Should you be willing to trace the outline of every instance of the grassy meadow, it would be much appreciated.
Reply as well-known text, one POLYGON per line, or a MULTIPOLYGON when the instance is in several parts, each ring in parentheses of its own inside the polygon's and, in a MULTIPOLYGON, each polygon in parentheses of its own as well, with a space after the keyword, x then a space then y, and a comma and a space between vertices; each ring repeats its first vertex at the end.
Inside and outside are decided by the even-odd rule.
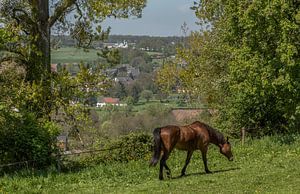
POLYGON ((52 50, 51 53, 51 63, 81 63, 79 62, 87 63, 92 63, 98 59, 97 52, 99 52, 99 50, 93 49, 89 49, 86 51, 85 51, 82 49, 80 49, 72 47, 63 47, 56 50, 52 50))
POLYGON ((238 140, 232 142, 235 159, 233 162, 229 162, 225 157, 220 154, 215 146, 211 145, 208 154, 208 164, 213 174, 204 174, 203 164, 199 152, 195 152, 187 169, 187 174, 184 178, 179 176, 185 160, 185 152, 175 150, 168 161, 168 164, 172 171, 172 178, 161 181, 158 180, 158 166, 151 168, 148 167, 148 160, 150 157, 146 160, 134 161, 127 163, 121 163, 115 162, 107 164, 101 164, 86 168, 79 169, 61 173, 57 173, 53 168, 46 171, 21 171, 14 174, 9 174, 5 175, 0 178, 0 193, 300 193, 300 137, 268 137, 258 140, 248 140, 243 147, 238 140))

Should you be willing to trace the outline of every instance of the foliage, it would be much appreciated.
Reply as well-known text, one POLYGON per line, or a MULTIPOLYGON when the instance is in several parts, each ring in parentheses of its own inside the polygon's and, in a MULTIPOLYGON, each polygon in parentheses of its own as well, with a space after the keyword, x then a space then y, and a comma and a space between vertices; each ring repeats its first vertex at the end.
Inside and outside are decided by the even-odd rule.
POLYGON ((103 137, 107 138, 116 137, 120 135, 124 135, 133 132, 151 132, 154 128, 172 123, 176 123, 175 119, 171 113, 171 105, 168 105, 156 102, 150 102, 143 105, 140 104, 135 106, 128 104, 125 107, 107 106, 99 111, 97 112, 100 116, 101 124, 97 129, 102 135, 103 137))
POLYGON ((149 90, 143 90, 140 95, 141 95, 141 97, 147 100, 147 102, 152 98, 153 94, 153 92, 149 90))
MULTIPOLYGON (((106 17, 111 16, 117 18, 126 18, 132 15, 140 17, 141 11, 145 4, 145 0, 137 0, 133 1, 129 0, 117 1, 113 0, 99 1, 56 0, 48 1, 40 0, 36 1, 4 0, 0 0, 0 49, 8 54, 0 58, 1 66, 1 70, 4 69, 0 76, 1 80, 1 96, 0 103, 5 103, 8 110, 13 109, 20 111, 21 115, 20 121, 28 119, 21 128, 29 132, 29 135, 24 135, 24 139, 13 148, 19 153, 18 149, 22 150, 21 144, 25 141, 28 141, 32 147, 25 147, 29 155, 32 152, 43 155, 45 160, 51 154, 51 150, 45 147, 46 143, 49 147, 52 142, 47 135, 47 127, 42 127, 50 122, 51 125, 58 124, 65 130, 78 135, 80 139, 79 131, 83 128, 88 128, 89 121, 87 116, 89 112, 85 105, 89 103, 90 99, 98 93, 103 93, 109 83, 98 68, 91 69, 82 65, 76 77, 73 77, 64 70, 56 74, 51 72, 50 59, 50 41, 51 31, 59 33, 64 29, 76 40, 78 46, 88 48, 93 40, 102 40, 107 37, 109 30, 102 29, 100 24, 106 17), (23 75, 14 78, 12 72, 13 68, 7 70, 6 67, 13 63, 14 61, 17 67, 24 67, 23 71, 23 75), (40 146, 41 151, 37 151, 30 140, 36 141, 35 146, 40 146), (32 138, 31 130, 38 135, 36 139, 32 138), (32 112, 32 115, 27 116, 27 112, 32 112), (8 75, 4 74, 8 71, 8 75), (41 143, 43 141, 45 145, 41 143)), ((10 126, 13 133, 9 135, 19 135, 17 130, 22 131, 18 127, 13 125, 18 121, 10 121, 11 117, 3 117, 4 124, 9 124, 13 122, 10 126)), ((24 154, 15 158, 16 160, 23 159, 36 159, 37 155, 27 156, 24 154)), ((107 52, 105 56, 109 62, 115 63, 107 52)), ((9 134, 3 134, 5 138, 9 134)), ((3 138, 1 143, 6 141, 3 138)))
POLYGON ((148 159, 152 149, 152 140, 151 136, 143 133, 139 134, 140 133, 131 133, 126 135, 125 135, 104 145, 104 149, 112 149, 108 152, 105 152, 94 158, 97 162, 109 163, 114 161, 121 162, 125 162, 141 160, 141 159, 146 160, 148 159))
POLYGON ((114 97, 116 97, 122 100, 127 97, 127 92, 125 86, 122 82, 117 82, 116 84, 115 82, 115 87, 113 92, 115 93, 111 95, 114 97))
POLYGON ((231 4, 225 4, 225 11, 224 16, 221 20, 226 22, 224 29, 227 33, 225 39, 228 43, 235 58, 229 62, 229 74, 228 79, 230 94, 228 101, 229 112, 227 109, 227 115, 231 126, 238 127, 255 128, 258 130, 264 130, 264 133, 285 132, 289 132, 289 130, 298 130, 300 116, 298 112, 300 101, 300 84, 299 79, 300 71, 299 55, 297 51, 300 47, 297 43, 299 39, 300 24, 296 19, 300 9, 300 4, 295 2, 285 2, 275 0, 268 2, 254 2, 246 4, 242 7, 242 1, 235 5, 231 4), (236 10, 234 14, 231 10, 236 10), (240 38, 237 39, 237 33, 240 38))
POLYGON ((123 64, 127 64, 132 63, 130 64, 134 65, 134 59, 138 57, 143 57, 141 58, 145 60, 146 64, 147 63, 151 62, 151 59, 147 52, 136 49, 127 48, 129 49, 119 49, 120 54, 121 58, 121 63, 123 64))
POLYGON ((178 74, 179 74, 178 71, 177 65, 171 62, 163 65, 162 67, 158 72, 156 76, 156 83, 160 89, 164 92, 169 92, 175 90, 177 86, 178 74))
POLYGON ((105 59, 107 64, 106 63, 106 67, 110 67, 114 66, 118 64, 120 64, 121 56, 120 58, 119 50, 115 49, 109 49, 106 47, 102 49, 100 53, 98 53, 98 56, 103 58, 105 59))
POLYGON ((33 113, 25 112, 17 112, 6 107, 1 107, 0 114, 0 164, 6 164, 10 163, 28 161, 27 165, 32 166, 39 167, 50 164, 53 158, 52 153, 55 153, 55 149, 54 144, 56 141, 56 137, 58 134, 58 127, 54 124, 50 122, 39 121, 33 113))
MULTIPOLYGON (((93 40, 102 40, 106 38, 109 31, 101 28, 100 24, 106 17, 111 16, 118 18, 126 18, 131 15, 141 17, 141 11, 145 4, 145 0, 130 1, 132 0, 116 1, 112 0, 100 1, 78 1, 74 0, 46 1, 30 1, 30 2, 14 0, 15 1, 2 0, 0 3, 0 16, 2 25, 0 31, 9 32, 9 36, 4 36, 11 41, 1 41, 1 49, 13 54, 10 59, 17 60, 20 64, 25 66, 26 74, 26 81, 39 83, 42 99, 40 109, 35 111, 41 112, 41 110, 45 110, 41 117, 48 117, 51 111, 51 86, 50 47, 50 40, 51 30, 58 32, 65 27, 70 34, 77 42, 78 46, 86 48, 90 45, 93 40)), ((105 56, 109 58, 107 52, 105 56)), ((9 60, 5 58, 1 60, 9 60)))
POLYGON ((129 94, 129 95, 133 97, 133 100, 134 104, 138 102, 140 97, 140 90, 141 90, 139 86, 136 84, 132 85, 132 86, 129 91, 130 91, 129 94))
POLYGON ((300 29, 299 16, 300 4, 295 1, 281 1, 277 0, 267 1, 238 1, 234 0, 226 1, 215 1, 201 0, 194 8, 201 24, 205 24, 208 28, 198 33, 192 33, 187 46, 178 49, 179 60, 185 61, 187 65, 182 67, 179 62, 163 68, 158 75, 158 82, 162 88, 169 90, 176 87, 188 93, 188 100, 200 100, 220 110, 219 119, 223 128, 227 128, 234 133, 238 133, 242 127, 256 131, 257 134, 286 133, 299 130, 299 122, 300 86, 299 77, 300 73, 299 52, 299 33, 300 29))
POLYGON ((22 171, 12 175, 5 175, 0 180, 0 186, 1 192, 8 193, 63 193, 67 191, 74 193, 183 193, 253 193, 257 192, 264 193, 298 193, 300 188, 299 181, 299 170, 300 165, 299 161, 300 147, 299 137, 297 137, 289 144, 285 144, 278 140, 279 137, 266 137, 260 140, 247 140, 243 147, 239 142, 232 141, 235 160, 229 163, 212 144, 208 153, 208 164, 213 173, 208 175, 204 173, 203 164, 200 153, 195 153, 187 169, 187 176, 183 177, 179 177, 182 168, 186 157, 186 152, 174 150, 168 160, 168 165, 171 169, 172 173, 172 179, 161 181, 158 180, 158 165, 154 168, 148 168, 150 157, 146 160, 132 161, 124 163, 114 162, 110 162, 83 169, 70 171, 66 173, 58 173, 54 170, 42 171, 22 171))

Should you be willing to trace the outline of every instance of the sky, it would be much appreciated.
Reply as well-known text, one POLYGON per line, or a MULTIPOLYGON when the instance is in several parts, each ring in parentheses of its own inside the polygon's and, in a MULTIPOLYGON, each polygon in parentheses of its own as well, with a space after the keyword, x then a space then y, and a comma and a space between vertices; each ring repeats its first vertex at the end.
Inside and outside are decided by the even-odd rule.
POLYGON ((193 30, 193 31, 201 29, 199 28, 201 27, 195 24, 197 19, 193 10, 189 9, 193 4, 194 0, 147 0, 147 4, 143 12, 142 18, 118 19, 108 19, 104 21, 103 26, 106 27, 111 26, 111 35, 138 35, 161 36, 180 36, 184 35, 181 30, 181 27, 185 21, 190 31, 193 30))

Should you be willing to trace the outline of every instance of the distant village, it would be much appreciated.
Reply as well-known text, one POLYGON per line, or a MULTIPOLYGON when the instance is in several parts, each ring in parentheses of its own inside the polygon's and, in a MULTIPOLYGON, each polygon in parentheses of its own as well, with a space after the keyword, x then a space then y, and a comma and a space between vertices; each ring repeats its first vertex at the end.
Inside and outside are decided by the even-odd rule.
MULTIPOLYGON (((155 37, 115 36, 109 36, 113 38, 107 42, 102 42, 98 44, 93 44, 92 49, 100 50, 104 48, 113 49, 128 50, 132 50, 128 52, 145 52, 151 60, 155 61, 161 61, 157 63, 159 64, 167 58, 172 60, 176 58, 175 55, 175 50, 176 44, 181 41, 181 38, 175 37, 155 37)), ((131 65, 130 61, 126 61, 126 62, 110 68, 103 71, 114 83, 118 83, 122 84, 126 86, 133 84, 141 75, 141 71, 140 67, 131 65)), ((59 63, 58 59, 56 63, 51 64, 51 72, 58 72, 62 69, 65 68, 72 76, 76 75, 80 68, 80 63, 69 62, 59 63)), ((110 104, 114 106, 125 106, 127 105, 121 104, 119 99, 109 95, 108 97, 97 98, 97 104, 92 103, 100 108, 110 104)), ((62 46, 66 47, 74 45, 74 41, 67 37, 62 37, 64 38, 59 40, 56 42, 60 42, 62 46)), ((153 70, 160 67, 156 63, 156 65, 152 66, 153 70)), ((141 54, 136 56, 141 57, 141 54)), ((94 65, 98 62, 91 64, 94 65)), ((53 38, 59 38, 58 36, 53 38)), ((57 47, 57 49, 61 47, 57 47)))
MULTIPOLYGON (((116 83, 121 83, 125 85, 131 84, 134 80, 138 78, 140 74, 140 70, 128 64, 120 64, 113 68, 107 69, 103 72, 116 83)), ((120 106, 126 106, 126 104, 122 104, 118 98, 104 97, 98 103, 97 101, 96 107, 101 108, 107 105, 120 106)), ((54 72, 58 72, 58 64, 51 64, 51 71, 54 72)), ((71 64, 74 66, 78 66, 79 69, 79 64, 71 64)), ((69 64, 60 64, 62 67, 67 65, 69 64)), ((73 75, 76 75, 75 71, 74 73, 73 71, 73 75)))

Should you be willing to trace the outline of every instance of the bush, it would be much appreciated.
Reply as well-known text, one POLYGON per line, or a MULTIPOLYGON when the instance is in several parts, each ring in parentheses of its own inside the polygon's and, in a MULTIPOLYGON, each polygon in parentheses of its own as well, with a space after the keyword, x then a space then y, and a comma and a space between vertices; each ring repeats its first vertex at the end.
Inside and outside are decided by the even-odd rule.
POLYGON ((105 163, 113 161, 120 162, 126 162, 134 160, 134 161, 143 159, 144 160, 149 160, 151 155, 152 149, 153 140, 151 136, 147 134, 141 133, 132 133, 121 137, 120 138, 110 142, 103 146, 104 148, 110 150, 104 152, 97 156, 92 159, 96 163, 105 163))
POLYGON ((42 122, 37 120, 34 114, 26 112, 27 113, 20 113, 9 110, 10 109, 1 108, 0 115, 0 163, 3 164, 19 162, 30 161, 28 164, 37 167, 45 166, 51 163, 51 155, 55 150, 53 144, 58 131, 56 126, 50 122, 42 122))

